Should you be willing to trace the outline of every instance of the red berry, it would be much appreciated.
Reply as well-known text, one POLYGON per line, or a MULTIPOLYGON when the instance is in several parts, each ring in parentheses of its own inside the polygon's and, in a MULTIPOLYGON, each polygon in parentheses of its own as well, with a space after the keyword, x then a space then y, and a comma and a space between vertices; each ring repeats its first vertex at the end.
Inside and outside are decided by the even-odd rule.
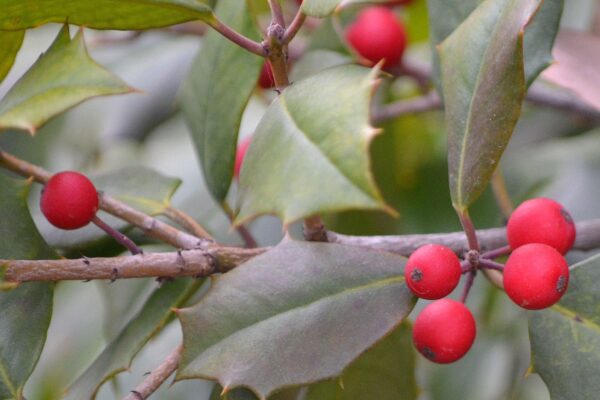
POLYGON ((88 224, 97 212, 99 203, 98 194, 92 182, 85 176, 77 172, 71 171, 64 171, 53 176, 46 184, 43 190, 40 204, 42 212, 50 223, 58 228, 67 229, 75 229, 80 228, 88 224))
POLYGON ((426 306, 416 318, 413 328, 413 342, 418 351, 429 360, 438 363, 451 363, 463 357, 471 347, 476 335, 476 323, 470 311, 464 304, 449 298, 445 298, 434 302, 426 306))
POLYGON ((234 168, 234 176, 238 179, 244 159, 246 153, 251 141, 252 136, 248 136, 240 141, 237 148, 235 163, 234 168))
POLYGON ((409 258, 405 268, 405 274, 407 285, 416 296, 426 299, 438 299, 444 297, 454 290, 458 284, 461 276, 461 268, 459 259, 452 250, 447 247, 435 244, 429 244, 419 247, 409 258))
POLYGON ((400 61, 406 47, 407 37, 403 24, 399 21, 393 11, 386 7, 376 6, 364 9, 353 24, 349 26, 346 32, 346 38, 351 45, 361 56, 375 64, 381 60, 385 59, 384 67, 392 66, 396 64, 400 61))
POLYGON ((513 250, 525 244, 532 243, 543 243, 553 247, 564 255, 571 248, 575 240, 576 230, 571 215, 557 202, 547 198, 535 198, 524 202, 513 212, 508 222, 507 229, 507 235, 509 243, 513 250))
POLYGON ((509 297, 518 305, 524 308, 533 310, 546 308, 556 303, 567 290, 569 278, 568 264, 562 255, 554 248, 545 244, 537 243, 523 245, 516 249, 509 257, 505 265, 503 278, 504 288, 509 297))
POLYGON ((259 86, 264 89, 268 89, 273 87, 275 84, 273 75, 271 67, 268 61, 265 61, 261 70, 260 75, 258 81, 259 86))

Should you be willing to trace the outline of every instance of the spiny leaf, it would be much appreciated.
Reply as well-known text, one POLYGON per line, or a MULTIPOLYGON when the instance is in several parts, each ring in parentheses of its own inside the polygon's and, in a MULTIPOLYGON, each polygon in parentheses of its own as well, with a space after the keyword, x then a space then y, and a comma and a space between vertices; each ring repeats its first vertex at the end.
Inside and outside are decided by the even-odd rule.
POLYGON ((228 390, 245 385, 263 399, 279 388, 309 383, 340 375, 346 366, 397 326, 407 316, 414 304, 414 299, 406 286, 402 275, 405 259, 396 255, 331 244, 299 242, 287 239, 275 248, 217 279, 210 291, 196 306, 179 311, 184 336, 184 351, 176 379, 204 378, 217 379, 228 390))
MULTIPOLYGON (((0 399, 20 399, 25 384, 36 364, 43 348, 52 313, 52 305, 54 284, 49 283, 27 283, 7 292, 0 292, 0 309, 4 311, 0 319, 0 399)), ((29 183, 17 181, 0 174, 0 246, 0 259, 37 259, 56 258, 56 254, 47 246, 37 230, 29 212, 27 201, 29 183)))
POLYGON ((162 27, 198 19, 208 22, 214 21, 214 17, 207 2, 202 0, 65 0, 61 1, 47 0, 3 0, 0 18, 0 30, 12 30, 33 28, 46 23, 67 23, 99 29, 135 30, 162 27))
POLYGON ((485 188, 511 136, 521 111, 521 106, 526 90, 523 51, 523 36, 525 27, 540 6, 542 0, 486 0, 440 46, 442 79, 448 136, 448 153, 450 188, 453 204, 458 211, 463 212, 478 198, 485 188))
POLYGON ((0 130, 13 128, 26 130, 32 133, 51 118, 92 97, 106 95, 126 93, 133 91, 125 83, 97 64, 90 58, 85 47, 81 30, 71 41, 68 26, 65 25, 51 46, 13 87, 0 102, 0 130))
POLYGON ((121 332, 102 352, 80 377, 70 387, 65 398, 69 400, 94 399, 103 383, 129 368, 133 359, 146 343, 162 329, 173 316, 172 307, 181 307, 194 294, 201 284, 202 280, 178 279, 172 282, 167 282, 153 293, 136 316, 125 326, 121 332))
POLYGON ((382 199, 371 174, 369 152, 370 141, 377 131, 369 125, 369 105, 377 71, 353 65, 347 65, 329 69, 303 80, 296 82, 285 90, 271 105, 257 128, 245 158, 240 177, 240 194, 241 208, 235 222, 239 223, 261 214, 276 214, 287 224, 310 215, 326 212, 336 212, 351 209, 381 209, 389 211, 382 199))
POLYGON ((559 304, 547 310, 529 313, 529 327, 534 370, 540 375, 547 385, 553 400, 563 400, 572 399, 591 400, 596 399, 600 390, 600 382, 597 378, 598 365, 600 364, 600 256, 595 256, 572 267, 569 287, 559 304))
POLYGON ((24 29, 19 31, 0 31, 0 81, 1 83, 10 70, 14 62, 21 45, 24 38, 25 33, 24 29))
MULTIPOLYGON (((243 112, 256 84, 263 59, 226 40, 218 32, 210 31, 206 36, 191 69, 190 74, 182 86, 183 92, 182 107, 191 131, 207 185, 214 198, 219 202, 223 202, 229 189, 233 173, 238 133, 243 112)), ((220 0, 216 10, 223 22, 244 35, 254 38, 259 36, 245 1, 235 0, 220 0)))
POLYGON ((415 353, 412 341, 412 330, 410 324, 405 322, 397 328, 389 335, 363 354, 349 366, 340 377, 310 386, 304 400, 360 400, 372 398, 379 400, 405 400, 416 399, 418 393, 415 375, 415 353))

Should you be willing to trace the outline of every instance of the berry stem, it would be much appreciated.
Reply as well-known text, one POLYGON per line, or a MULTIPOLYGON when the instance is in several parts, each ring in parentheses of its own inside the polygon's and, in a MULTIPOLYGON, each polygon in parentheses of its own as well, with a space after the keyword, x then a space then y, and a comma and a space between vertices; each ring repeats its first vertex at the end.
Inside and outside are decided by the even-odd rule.
POLYGON ((249 51, 262 57, 264 57, 267 55, 264 47, 259 43, 239 33, 232 29, 221 21, 215 17, 213 21, 207 23, 210 25, 210 26, 232 42, 245 49, 249 51))
POLYGON ((468 244, 469 250, 479 251, 480 249, 476 232, 475 228, 469 215, 467 209, 461 211, 457 210, 458 215, 464 231, 467 237, 468 244))
POLYGON ((476 274, 476 270, 472 269, 468 275, 466 279, 464 288, 461 297, 460 302, 465 303, 472 287, 476 274))
POLYGON ((481 256, 482 259, 487 259, 492 260, 502 256, 507 255, 511 252, 511 247, 508 245, 499 248, 482 253, 481 256))
POLYGON ((479 261, 479 265, 483 268, 500 271, 504 271, 504 265, 500 263, 498 263, 489 259, 480 259, 479 261))
POLYGON ((471 271, 473 269, 472 265, 469 260, 464 260, 460 263, 462 275, 463 274, 464 274, 471 271))
MULTIPOLYGON (((235 227, 235 228, 238 233, 243 240, 246 248, 255 248, 259 246, 250 231, 243 225, 239 225, 235 227)), ((233 211, 227 202, 223 202, 221 205, 225 213, 232 223, 234 218, 234 213, 233 211)))
POLYGON ((142 254, 143 252, 131 239, 122 233, 116 230, 107 224, 103 221, 96 215, 92 220, 93 223, 115 239, 118 242, 129 250, 133 255, 142 254))
POLYGON ((286 30, 283 37, 283 43, 287 45, 296 35, 304 23, 306 19, 306 15, 299 9, 297 13, 292 21, 286 30))

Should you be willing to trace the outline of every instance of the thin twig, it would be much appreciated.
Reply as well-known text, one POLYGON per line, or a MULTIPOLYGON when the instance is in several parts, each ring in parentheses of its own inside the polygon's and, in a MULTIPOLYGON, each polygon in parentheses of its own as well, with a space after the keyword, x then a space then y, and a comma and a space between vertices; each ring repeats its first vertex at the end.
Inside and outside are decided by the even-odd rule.
MULTIPOLYGON (((467 249, 466 237, 463 231, 447 233, 406 235, 362 236, 346 235, 327 231, 329 242, 341 244, 368 248, 396 253, 407 257, 424 244, 435 243, 449 247, 457 254, 462 256, 467 249)), ((592 220, 581 221, 576 224, 577 236, 572 250, 587 251, 600 248, 600 219, 590 219, 592 220)), ((494 228, 476 231, 482 251, 490 251, 508 245, 505 228, 494 228)))
POLYGON ((599 110, 585 102, 576 96, 562 90, 550 88, 540 84, 533 84, 529 90, 526 99, 533 104, 547 107, 573 113, 597 123, 600 122, 600 110, 599 110))
MULTIPOLYGON (((205 247, 215 244, 211 241, 199 238, 177 229, 163 222, 149 216, 111 197, 105 193, 99 193, 100 203, 100 208, 105 211, 128 222, 133 225, 143 230, 145 234, 165 242, 178 248, 189 249, 197 247, 205 247)), ((0 150, 0 165, 5 168, 27 178, 32 177, 36 182, 44 184, 51 178, 52 174, 40 167, 18 158, 4 151, 0 150)))
MULTIPOLYGON (((251 233, 245 225, 236 225, 235 228, 237 232, 240 236, 244 242, 247 248, 256 248, 258 245, 256 241, 251 233)), ((220 205, 230 221, 233 222, 235 216, 233 211, 229 205, 225 201, 220 205)))
POLYGON ((123 400, 145 400, 159 388, 177 369, 180 361, 183 348, 182 344, 179 344, 163 361, 159 366, 155 369, 128 395, 123 398, 123 400))
POLYGON ((465 303, 467 299, 473 284, 476 274, 476 270, 471 270, 468 274, 466 280, 460 300, 463 303, 465 303))
POLYGON ((173 252, 142 254, 131 256, 49 260, 0 260, 0 266, 5 269, 4 280, 8 282, 54 281, 73 280, 111 280, 150 277, 202 277, 217 273, 225 273, 253 257, 268 250, 268 248, 250 249, 244 249, 229 247, 215 247, 208 250, 199 249, 173 252))
POLYGON ((504 271, 504 265, 500 263, 498 263, 489 259, 480 259, 479 262, 480 267, 486 269, 494 270, 499 271, 504 271))
POLYGON ((142 254, 143 252, 131 239, 124 234, 113 228, 102 220, 97 215, 93 217, 92 222, 101 229, 116 240, 119 243, 130 251, 133 255, 142 254))
POLYGON ((234 43, 247 50, 253 53, 262 57, 266 57, 267 53, 263 45, 251 39, 244 36, 232 29, 221 21, 215 18, 214 21, 209 23, 209 25, 225 37, 234 43))
POLYGON ((279 25, 283 28, 285 28, 285 21, 282 9, 280 4, 278 0, 268 0, 269 6, 270 7, 273 19, 274 22, 279 25))
POLYGON ((306 15, 299 8, 294 18, 285 32, 283 38, 283 44, 289 44, 293 39, 303 25, 306 19, 306 15))
POLYGON ((182 211, 172 207, 173 206, 168 206, 163 210, 163 214, 168 218, 179 225, 187 231, 192 234, 198 237, 207 239, 214 240, 212 236, 193 218, 189 215, 182 211))
POLYGON ((423 96, 395 102, 377 107, 374 107, 372 114, 371 120, 374 125, 379 125, 386 121, 396 118, 402 115, 425 112, 434 110, 438 110, 442 108, 442 101, 439 95, 434 91, 432 91, 423 96))
POLYGON ((510 253, 512 249, 509 245, 508 245, 486 252, 482 253, 481 256, 482 259, 490 259, 492 260, 510 253))

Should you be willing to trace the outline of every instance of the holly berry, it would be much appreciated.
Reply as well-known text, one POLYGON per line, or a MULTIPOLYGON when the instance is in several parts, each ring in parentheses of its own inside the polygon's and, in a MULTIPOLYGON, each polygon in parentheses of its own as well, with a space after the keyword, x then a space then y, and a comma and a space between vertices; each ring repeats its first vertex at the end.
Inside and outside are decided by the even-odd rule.
POLYGON ((569 271, 567 262, 561 254, 554 248, 545 244, 537 243, 522 245, 511 253, 504 267, 503 281, 505 290, 509 297, 518 305, 524 308, 534 310, 546 308, 558 302, 567 289, 569 280, 569 271))
POLYGON ((435 244, 430 244, 419 247, 409 258, 405 268, 405 274, 407 285, 416 296, 425 299, 439 299, 446 296, 456 288, 461 276, 461 268, 459 259, 451 249, 447 247, 435 244))
POLYGON ((248 136, 240 141, 238 145, 236 155, 234 169, 234 176, 238 179, 244 159, 246 153, 251 141, 251 136, 248 136))
POLYGON ((451 363, 463 357, 471 347, 476 335, 476 324, 473 316, 470 311, 464 304, 449 298, 445 298, 434 302, 426 306, 416 318, 413 328, 413 342, 418 351, 429 360, 438 363, 451 363))
POLYGON ((51 224, 59 228, 68 230, 80 228, 88 224, 96 214, 99 204, 98 194, 93 184, 86 176, 74 171, 66 171, 53 175, 46 184, 43 190, 40 203, 41 210, 44 215, 51 224))
POLYGON ((544 243, 553 247, 564 255, 572 246, 575 240, 576 233, 576 229, 571 216, 559 202, 546 198, 534 198, 524 202, 511 214, 507 227, 507 235, 509 243, 513 250, 525 244, 532 243, 544 243))
POLYGON ((361 56, 375 64, 381 60, 385 60, 383 68, 395 65, 400 61, 405 49, 407 41, 407 37, 405 29, 403 25, 397 18, 393 11, 386 7, 380 6, 375 6, 364 9, 359 15, 355 22, 349 26, 346 32, 346 39, 351 45, 361 56))
POLYGON ((268 61, 265 61, 262 67, 258 81, 259 86, 264 89, 268 89, 273 87, 275 84, 271 66, 270 65, 268 61))

